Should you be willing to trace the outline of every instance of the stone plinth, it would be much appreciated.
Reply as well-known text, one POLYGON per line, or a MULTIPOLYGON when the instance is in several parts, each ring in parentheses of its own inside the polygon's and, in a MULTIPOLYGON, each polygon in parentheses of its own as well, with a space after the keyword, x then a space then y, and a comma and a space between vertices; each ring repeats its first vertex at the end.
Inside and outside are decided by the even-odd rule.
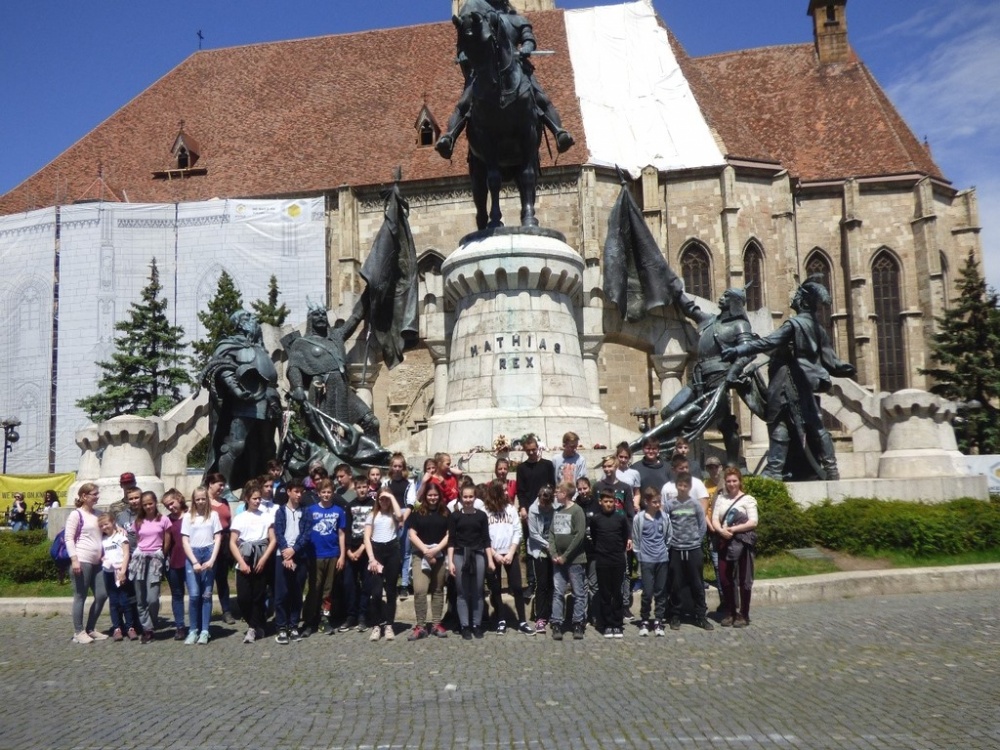
POLYGON ((428 450, 462 451, 476 445, 490 446, 498 433, 514 438, 529 432, 537 433, 548 445, 559 445, 566 430, 579 433, 583 447, 632 437, 626 430, 609 426, 607 417, 592 398, 598 387, 588 383, 581 347, 583 258, 555 233, 537 229, 529 233, 509 230, 471 235, 443 264, 444 294, 454 312, 449 314, 446 407, 429 420, 427 433, 420 440, 428 450))
POLYGON ((878 473, 879 478, 952 477, 964 475, 967 471, 964 458, 958 450, 951 422, 956 413, 954 404, 926 391, 915 389, 904 389, 885 397, 881 405, 888 432, 885 451, 879 460, 878 473))

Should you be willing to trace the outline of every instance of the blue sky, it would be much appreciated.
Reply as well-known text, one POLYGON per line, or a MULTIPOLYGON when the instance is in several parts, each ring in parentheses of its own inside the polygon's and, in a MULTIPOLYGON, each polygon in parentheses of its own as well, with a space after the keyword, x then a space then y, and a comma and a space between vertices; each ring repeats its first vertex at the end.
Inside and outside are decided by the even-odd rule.
MULTIPOLYGON (((34 4, 4 0, 0 18, 0 138, 5 147, 0 169, 0 193, 6 192, 38 170, 199 48, 196 33, 202 30, 205 49, 444 20, 450 16, 450 0, 423 0, 343 3, 335 0, 175 0, 169 3, 122 0, 41 0, 34 4)), ((849 40, 919 137, 927 136, 936 160, 956 188, 977 187, 988 281, 1000 288, 1000 3, 991 0, 854 0, 847 5, 849 40)), ((692 55, 812 40, 806 0, 653 0, 657 10, 692 55)), ((558 8, 575 8, 603 4, 591 0, 556 0, 558 8)))

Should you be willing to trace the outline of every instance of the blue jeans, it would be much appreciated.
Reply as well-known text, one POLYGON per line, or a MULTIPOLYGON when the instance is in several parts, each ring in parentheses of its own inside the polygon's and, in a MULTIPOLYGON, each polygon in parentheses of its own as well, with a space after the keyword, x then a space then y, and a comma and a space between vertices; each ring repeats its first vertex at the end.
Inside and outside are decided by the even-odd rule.
POLYGON ((166 575, 171 594, 171 605, 175 628, 181 628, 185 627, 184 589, 186 576, 186 568, 168 568, 166 570, 166 575))
POLYGON ((651 611, 656 621, 662 622, 665 618, 668 595, 668 562, 647 562, 643 561, 640 566, 643 584, 640 608, 640 617, 644 622, 650 619, 651 611))
POLYGON ((347 556, 345 560, 344 588, 346 603, 347 617, 352 620, 367 621, 372 585, 372 576, 368 568, 369 560, 367 554, 363 553, 356 561, 352 561, 347 556))
POLYGON ((28 525, 27 522, 21 521, 15 521, 11 523, 11 527, 12 531, 24 531, 28 529, 28 525))
POLYGON ((136 623, 132 622, 131 609, 128 602, 128 592, 124 582, 121 587, 117 585, 115 572, 103 570, 106 591, 109 605, 112 630, 120 629, 124 631, 136 627, 136 623))
MULTIPOLYGON (((192 631, 208 631, 212 610, 212 592, 215 579, 215 568, 195 572, 191 563, 188 559, 185 566, 186 580, 188 594, 190 627, 192 631)), ((213 547, 204 547, 191 550, 198 562, 203 563, 210 559, 213 551, 213 547)))
POLYGON ((587 601, 585 585, 585 565, 577 563, 572 564, 555 564, 553 578, 554 590, 552 602, 552 623, 556 625, 564 623, 565 596, 568 585, 571 589, 574 597, 573 624, 584 624, 586 617, 587 601))

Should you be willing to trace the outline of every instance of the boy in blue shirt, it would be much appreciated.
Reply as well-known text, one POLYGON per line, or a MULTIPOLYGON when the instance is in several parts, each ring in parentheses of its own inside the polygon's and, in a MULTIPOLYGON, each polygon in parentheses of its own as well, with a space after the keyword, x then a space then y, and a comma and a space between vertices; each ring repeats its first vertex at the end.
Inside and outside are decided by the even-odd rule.
POLYGON ((317 486, 319 503, 309 506, 305 511, 311 518, 311 540, 315 555, 311 560, 309 576, 309 592, 306 603, 304 620, 307 634, 315 633, 320 623, 324 633, 331 634, 335 631, 330 618, 331 598, 335 577, 344 569, 345 557, 345 531, 347 527, 348 511, 334 502, 334 483, 328 479, 321 479, 317 486))

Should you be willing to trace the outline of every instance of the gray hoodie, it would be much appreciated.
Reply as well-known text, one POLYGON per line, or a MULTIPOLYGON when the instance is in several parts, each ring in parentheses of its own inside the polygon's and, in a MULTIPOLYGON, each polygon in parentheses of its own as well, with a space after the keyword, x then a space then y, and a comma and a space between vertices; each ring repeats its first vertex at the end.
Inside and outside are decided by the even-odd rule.
POLYGON ((704 510, 699 500, 691 497, 683 501, 675 499, 665 502, 662 511, 670 517, 672 533, 669 543, 670 548, 683 550, 696 548, 700 546, 707 529, 707 525, 704 510))

